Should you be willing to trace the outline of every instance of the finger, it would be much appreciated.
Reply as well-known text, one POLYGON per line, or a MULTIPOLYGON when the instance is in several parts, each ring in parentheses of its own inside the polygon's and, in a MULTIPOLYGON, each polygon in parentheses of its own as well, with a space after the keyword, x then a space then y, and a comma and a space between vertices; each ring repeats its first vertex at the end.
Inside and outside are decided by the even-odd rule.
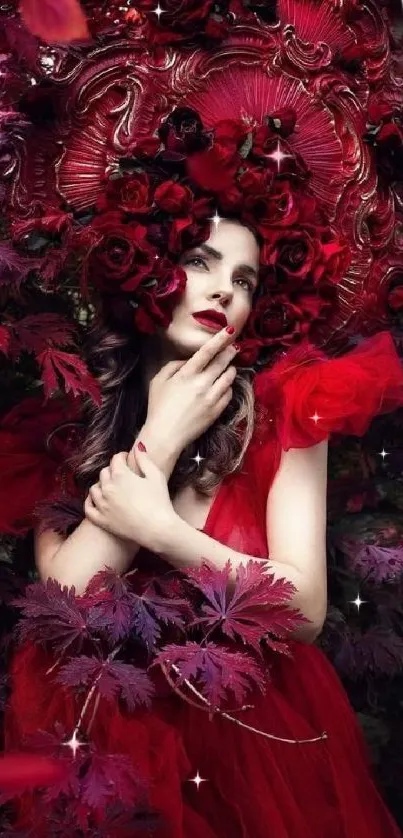
POLYGON ((97 484, 92 485, 89 490, 89 495, 94 505, 97 506, 100 502, 102 498, 102 491, 101 487, 99 483, 95 483, 97 484))
POLYGON ((163 366, 157 376, 162 379, 167 380, 173 377, 187 362, 187 360, 178 360, 169 362, 163 366))
POLYGON ((232 397, 233 393, 232 388, 229 388, 220 399, 218 399, 215 405, 215 413, 216 419, 218 419, 231 402, 232 397))
POLYGON ((160 469, 154 464, 148 455, 142 442, 140 440, 134 449, 137 463, 141 471, 145 477, 151 480, 166 480, 160 469))
POLYGON ((232 345, 227 347, 215 357, 205 369, 203 372, 203 376, 208 384, 212 384, 216 381, 235 359, 238 351, 238 347, 232 345))
POLYGON ((237 374, 237 368, 233 365, 231 365, 217 378, 210 389, 209 396, 213 404, 223 396, 232 386, 237 374))
POLYGON ((203 370, 213 359, 217 354, 234 341, 235 335, 235 331, 230 333, 224 328, 203 345, 185 364, 181 371, 181 375, 192 375, 203 370))
POLYGON ((104 488, 111 478, 111 470, 110 466, 105 466, 107 467, 102 468, 100 472, 99 473, 99 481, 98 481, 102 489, 103 488, 104 488))
POLYGON ((129 452, 124 451, 116 453, 111 459, 109 466, 112 477, 117 471, 121 471, 123 466, 128 466, 128 460, 129 452))

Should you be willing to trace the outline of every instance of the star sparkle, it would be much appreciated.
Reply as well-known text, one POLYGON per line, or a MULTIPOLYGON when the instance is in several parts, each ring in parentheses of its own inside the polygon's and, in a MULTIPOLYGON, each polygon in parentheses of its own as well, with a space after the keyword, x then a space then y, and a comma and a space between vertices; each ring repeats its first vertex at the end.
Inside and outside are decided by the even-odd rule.
POLYGON ((62 744, 65 746, 71 748, 73 754, 73 758, 75 758, 78 751, 80 747, 83 747, 86 743, 79 740, 77 734, 77 730, 74 730, 73 734, 70 740, 62 744))
POLYGON ((284 159, 292 157, 293 156, 282 151, 281 147, 278 141, 276 150, 270 154, 266 155, 270 158, 274 160, 277 164, 278 171, 280 171, 281 165, 284 159))
POLYGON ((166 10, 162 9, 162 8, 159 3, 158 4, 152 11, 157 16, 158 20, 159 20, 161 16, 164 12, 166 10))
POLYGON ((196 463, 197 467, 199 467, 201 462, 204 461, 205 458, 201 457, 198 451, 196 455, 196 456, 192 458, 191 459, 196 463))
POLYGON ((348 602, 356 605, 358 612, 359 610, 361 605, 365 604, 367 601, 362 601, 358 592, 356 599, 348 602))
POLYGON ((204 782, 208 782, 207 781, 206 779, 201 777, 198 770, 194 778, 190 778, 189 782, 194 782, 197 787, 198 791, 199 790, 199 786, 204 782))
POLYGON ((216 209, 214 216, 210 217, 209 220, 213 223, 214 223, 216 230, 222 220, 222 219, 217 210, 216 209))

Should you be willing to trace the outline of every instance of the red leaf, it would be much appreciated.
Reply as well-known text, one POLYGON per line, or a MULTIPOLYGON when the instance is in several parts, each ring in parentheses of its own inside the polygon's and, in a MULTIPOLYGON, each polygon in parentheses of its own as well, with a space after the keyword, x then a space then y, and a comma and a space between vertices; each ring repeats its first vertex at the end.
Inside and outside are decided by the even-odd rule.
POLYGON ((0 790, 9 792, 20 793, 26 790, 45 786, 62 780, 68 770, 66 764, 61 760, 45 756, 39 756, 34 754, 16 753, 0 757, 0 790))
POLYGON ((24 24, 31 33, 47 43, 69 43, 76 40, 88 39, 90 36, 85 15, 78 0, 20 0, 20 11, 24 24))
POLYGON ((179 628, 183 628, 184 622, 184 614, 189 612, 189 605, 186 600, 171 596, 168 588, 164 596, 157 595, 153 582, 149 583, 143 593, 137 593, 130 588, 128 577, 120 577, 113 569, 99 572, 89 584, 86 591, 87 602, 94 605, 91 609, 91 626, 107 632, 116 643, 135 629, 139 637, 150 649, 154 649, 161 636, 161 623, 174 625, 179 628))
POLYGON ((194 642, 188 642, 183 645, 171 644, 165 647, 157 656, 154 664, 162 664, 168 668, 176 666, 180 672, 175 674, 179 679, 177 684, 182 684, 186 678, 200 684, 200 691, 214 707, 219 707, 228 697, 227 692, 233 693, 237 702, 242 705, 247 694, 253 687, 258 687, 263 693, 265 681, 263 673, 257 662, 247 653, 229 650, 212 642, 203 647, 194 642))
POLYGON ((61 587, 55 580, 48 579, 46 583, 34 583, 26 587, 24 597, 14 600, 13 604, 22 610, 23 616, 18 625, 18 636, 23 641, 28 640, 50 644, 55 652, 65 652, 74 642, 79 645, 90 636, 86 620, 86 612, 76 597, 74 588, 61 587))
POLYGON ((48 398, 55 392, 60 389, 57 376, 57 372, 61 376, 67 393, 72 391, 75 396, 81 393, 89 394, 96 405, 101 405, 101 397, 99 385, 91 375, 85 363, 76 355, 52 348, 48 348, 37 355, 37 359, 42 368, 42 378, 46 395, 48 398))
POLYGON ((235 586, 232 593, 228 589, 231 567, 230 562, 220 571, 206 561, 199 569, 185 569, 186 578, 202 591, 208 602, 202 606, 203 617, 197 619, 192 625, 206 624, 209 629, 219 628, 231 639, 239 638, 257 651, 260 651, 260 642, 264 636, 270 646, 270 633, 283 640, 299 624, 309 622, 300 612, 286 606, 296 589, 291 582, 284 579, 274 580, 274 576, 268 572, 268 563, 250 560, 246 565, 240 565, 237 570, 235 586))
POLYGON ((94 754, 87 772, 82 782, 82 800, 87 806, 99 808, 104 806, 109 802, 114 802, 117 798, 127 805, 134 805, 139 793, 140 779, 133 765, 132 757, 122 754, 94 754))
POLYGON ((58 671, 57 680, 66 686, 75 688, 81 686, 89 687, 96 683, 100 696, 109 701, 113 701, 120 697, 125 701, 129 711, 134 711, 140 703, 149 707, 153 692, 153 684, 145 671, 137 667, 116 660, 101 660, 95 657, 82 655, 73 658, 58 671))
POLYGON ((49 312, 44 312, 39 314, 32 314, 25 317, 18 321, 10 323, 15 333, 15 338, 13 348, 13 355, 15 359, 15 353, 24 350, 38 354, 42 352, 53 345, 57 346, 68 345, 74 345, 74 338, 75 326, 67 321, 57 313, 49 312))
POLYGON ((0 244, 0 286, 12 285, 18 289, 21 284, 26 278, 30 272, 36 270, 39 266, 39 260, 36 258, 25 257, 17 252, 10 243, 3 241, 0 244))

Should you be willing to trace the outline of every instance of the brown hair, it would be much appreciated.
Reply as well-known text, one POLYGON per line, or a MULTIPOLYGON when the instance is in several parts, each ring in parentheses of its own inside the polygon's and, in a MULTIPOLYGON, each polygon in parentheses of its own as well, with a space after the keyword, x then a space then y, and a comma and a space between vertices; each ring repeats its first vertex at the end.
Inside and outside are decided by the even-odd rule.
MULTIPOLYGON (((109 323, 99 314, 89 332, 85 352, 87 363, 100 384, 103 403, 98 407, 88 400, 84 410, 85 432, 82 447, 69 461, 84 489, 97 481, 100 469, 107 465, 113 455, 119 451, 130 449, 146 417, 147 399, 141 368, 140 336, 127 329, 109 323)), ((233 385, 233 398, 219 419, 197 440, 185 448, 177 462, 169 484, 172 494, 183 486, 191 484, 200 492, 207 493, 217 487, 224 477, 239 470, 253 433, 255 417, 255 407, 252 383, 253 370, 239 370, 233 385), (205 459, 200 466, 192 459, 198 453, 205 459)))

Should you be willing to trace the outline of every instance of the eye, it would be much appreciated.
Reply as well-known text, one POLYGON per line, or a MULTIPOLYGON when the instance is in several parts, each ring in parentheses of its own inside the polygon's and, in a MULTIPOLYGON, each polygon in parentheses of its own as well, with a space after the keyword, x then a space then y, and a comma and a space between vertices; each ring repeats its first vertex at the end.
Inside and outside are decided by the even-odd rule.
POLYGON ((203 266, 207 268, 208 268, 208 266, 206 260, 200 256, 194 256, 186 259, 184 264, 187 265, 194 265, 197 267, 203 266))
POLYGON ((254 285, 252 281, 244 278, 240 278, 235 281, 241 284, 242 282, 244 286, 246 290, 247 290, 251 293, 253 293, 254 289, 254 285))

